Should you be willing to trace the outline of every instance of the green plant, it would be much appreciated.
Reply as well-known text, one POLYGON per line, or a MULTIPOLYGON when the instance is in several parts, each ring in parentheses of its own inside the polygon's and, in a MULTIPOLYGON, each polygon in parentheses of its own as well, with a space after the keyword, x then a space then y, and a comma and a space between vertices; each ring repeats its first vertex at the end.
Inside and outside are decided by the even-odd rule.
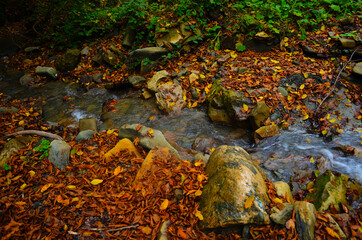
POLYGON ((4 164, 4 168, 6 171, 11 169, 11 166, 6 163, 4 164))
POLYGON ((39 158, 40 160, 44 158, 44 157, 48 157, 49 155, 49 149, 51 148, 50 141, 46 139, 43 139, 39 146, 35 147, 34 150, 42 153, 42 154, 39 158))

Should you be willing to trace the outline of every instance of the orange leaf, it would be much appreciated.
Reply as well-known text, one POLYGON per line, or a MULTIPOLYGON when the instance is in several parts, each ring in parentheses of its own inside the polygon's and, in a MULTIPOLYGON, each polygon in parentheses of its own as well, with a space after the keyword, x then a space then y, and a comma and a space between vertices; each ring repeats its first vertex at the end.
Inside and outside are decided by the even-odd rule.
POLYGON ((244 205, 244 208, 247 209, 251 207, 253 205, 255 197, 253 196, 251 196, 247 198, 244 205))
POLYGON ((150 227, 146 226, 147 227, 141 227, 141 231, 145 234, 147 235, 151 234, 152 230, 150 227))
POLYGON ((121 172, 121 168, 119 165, 114 171, 114 175, 116 176, 121 172))
POLYGON ((140 130, 142 126, 140 122, 136 128, 137 132, 138 131, 140 130))
POLYGON ((167 200, 169 199, 165 199, 162 203, 160 207, 161 210, 165 210, 168 206, 169 201, 167 200))
POLYGON ((203 220, 204 219, 202 213, 200 211, 196 210, 195 216, 200 220, 203 220))
POLYGON ((340 239, 340 236, 337 234, 339 233, 337 233, 332 229, 328 227, 326 227, 327 233, 331 236, 335 238, 340 239))
POLYGON ((195 193, 195 196, 201 196, 202 192, 201 190, 197 190, 195 193))
POLYGON ((41 192, 43 192, 47 190, 47 189, 53 185, 52 183, 49 183, 45 185, 41 188, 41 192))
POLYGON ((179 227, 177 233, 178 237, 180 237, 184 239, 188 239, 188 235, 180 228, 179 227))

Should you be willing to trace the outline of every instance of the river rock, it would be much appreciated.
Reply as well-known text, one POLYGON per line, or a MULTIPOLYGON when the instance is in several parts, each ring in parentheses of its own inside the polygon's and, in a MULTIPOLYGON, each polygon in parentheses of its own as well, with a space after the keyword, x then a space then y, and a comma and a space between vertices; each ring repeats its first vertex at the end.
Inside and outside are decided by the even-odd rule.
POLYGON ((90 50, 88 46, 84 47, 81 51, 81 55, 84 56, 88 55, 88 54, 90 50))
POLYGON ((252 126, 256 129, 260 128, 262 124, 270 115, 270 108, 266 105, 264 101, 260 102, 258 102, 250 114, 250 118, 252 126))
POLYGON ((173 113, 177 115, 181 113, 181 111, 186 105, 187 104, 184 99, 184 95, 182 87, 178 84, 171 84, 165 83, 167 84, 163 84, 158 87, 158 91, 155 95, 156 99, 156 102, 160 110, 162 110, 168 113, 173 113))
POLYGON ((312 200, 315 207, 318 211, 325 211, 329 209, 332 204, 339 212, 340 208, 340 204, 344 204, 347 205, 346 196, 347 189, 342 175, 338 177, 334 175, 331 171, 328 171, 318 177, 313 187, 316 191, 308 194, 304 200, 312 200))
POLYGON ((132 141, 131 142, 128 138, 124 138, 117 143, 115 147, 114 147, 110 150, 104 155, 104 158, 107 159, 113 156, 122 151, 127 151, 131 154, 138 158, 142 158, 141 154, 138 151, 132 141))
POLYGON ((143 179, 149 174, 154 174, 156 169, 158 168, 157 164, 154 164, 154 160, 157 159, 169 159, 176 156, 172 153, 172 152, 170 148, 164 147, 154 147, 147 155, 136 175, 133 184, 136 185, 142 182, 143 179))
POLYGON ((353 68, 353 74, 355 74, 355 75, 360 77, 361 79, 362 75, 362 62, 360 62, 356 64, 353 68))
POLYGON ((24 86, 26 86, 31 82, 32 78, 32 76, 28 73, 26 73, 26 74, 22 76, 19 80, 20 84, 24 86))
POLYGON ((314 238, 314 232, 316 219, 315 212, 316 210, 313 204, 310 203, 305 201, 298 201, 294 203, 294 207, 296 214, 296 228, 300 239, 303 240, 313 240, 314 238))
POLYGON ((17 108, 13 107, 0 107, 0 114, 7 113, 15 113, 19 111, 17 108))
POLYGON ((160 47, 149 47, 145 48, 137 49, 128 54, 128 55, 125 62, 126 62, 126 65, 130 67, 134 67, 140 64, 143 59, 147 58, 152 61, 155 61, 159 59, 163 56, 168 53, 168 50, 165 49, 160 47))
POLYGON ((245 127, 249 126, 249 121, 248 119, 249 115, 241 110, 245 105, 250 107, 253 103, 249 98, 245 97, 244 93, 232 90, 228 90, 222 86, 220 81, 215 81, 210 89, 207 99, 209 102, 209 115, 211 119, 219 119, 215 113, 223 113, 219 111, 215 111, 215 109, 221 109, 225 110, 227 114, 233 125, 240 127, 245 127), (214 115, 210 115, 211 112, 214 115))
POLYGON ((55 64, 56 69, 60 72, 65 72, 73 70, 78 64, 81 58, 81 51, 77 49, 68 49, 65 54, 56 61, 55 64))
POLYGON ((165 43, 176 44, 180 42, 183 38, 183 37, 181 34, 179 29, 177 28, 173 28, 171 29, 161 37, 156 39, 156 44, 160 47, 164 45, 165 43))
POLYGON ((129 77, 129 83, 133 85, 131 86, 138 88, 136 87, 140 87, 143 83, 147 82, 146 78, 145 78, 141 76, 133 75, 129 77))
POLYGON ((87 140, 93 137, 93 134, 97 132, 93 130, 82 130, 84 131, 80 131, 77 136, 76 139, 77 142, 84 141, 82 140, 87 140))
POLYGON ((343 48, 352 48, 356 47, 356 42, 352 39, 340 38, 339 40, 341 45, 342 45, 343 48))
POLYGON ((198 151, 204 152, 208 149, 214 147, 215 141, 210 137, 206 137, 198 136, 195 140, 193 144, 192 145, 193 148, 198 151))
POLYGON ((211 105, 209 105, 208 111, 208 115, 213 122, 218 123, 229 125, 231 125, 233 124, 232 120, 228 115, 225 109, 223 109, 217 108, 211 105))
POLYGON ((109 51, 105 51, 102 56, 103 61, 107 63, 108 65, 113 66, 117 65, 118 59, 117 61, 117 57, 113 52, 109 51))
POLYGON ((288 95, 288 91, 284 88, 279 86, 277 90, 283 97, 287 97, 288 95))
POLYGON ((272 214, 271 213, 270 217, 272 220, 274 222, 278 224, 285 225, 288 220, 292 218, 293 211, 294 209, 294 205, 290 203, 283 203, 281 204, 285 207, 281 210, 277 207, 273 207, 271 210, 272 214))
POLYGON ((273 183, 274 187, 275 187, 277 196, 285 198, 288 202, 293 203, 294 203, 293 197, 289 186, 287 183, 280 181, 273 183))
POLYGON ((280 131, 278 126, 274 124, 273 125, 269 125, 261 127, 256 130, 254 134, 254 138, 257 140, 263 139, 269 137, 275 136, 280 134, 280 131))
POLYGON ((97 130, 97 126, 96 119, 94 118, 84 118, 79 120, 79 130, 80 132, 86 130, 95 130, 95 131, 97 130))
POLYGON ((36 51, 40 51, 40 47, 36 46, 37 47, 27 47, 23 50, 27 53, 34 52, 36 51))
POLYGON ((5 143, 0 153, 0 168, 3 169, 4 169, 5 164, 6 164, 9 162, 11 155, 15 153, 20 149, 24 147, 26 143, 30 142, 31 138, 32 137, 18 137, 14 138, 5 143))
POLYGON ((171 223, 171 221, 169 220, 167 220, 162 223, 157 236, 157 240, 167 240, 169 239, 168 228, 168 227, 171 223))
POLYGON ((65 168, 65 167, 69 165, 69 161, 71 148, 65 141, 59 140, 53 140, 50 145, 51 145, 51 147, 49 151, 49 159, 52 164, 56 167, 61 170, 65 168))
POLYGON ((152 78, 148 81, 147 86, 148 89, 154 92, 157 92, 158 90, 158 86, 157 86, 159 82, 160 81, 168 77, 169 77, 169 73, 165 70, 163 70, 155 73, 152 78))
POLYGON ((49 77, 53 79, 57 79, 58 75, 57 71, 53 68, 51 67, 47 67, 37 66, 35 70, 35 73, 41 76, 44 76, 49 77))
POLYGON ((166 147, 170 149, 171 153, 179 157, 179 155, 176 149, 170 145, 170 144, 165 138, 161 131, 154 129, 152 134, 154 136, 149 136, 149 131, 150 133, 151 128, 144 126, 140 126, 142 127, 138 130, 137 130, 138 124, 130 124, 132 125, 125 124, 125 125, 120 128, 123 129, 131 129, 136 130, 138 131, 141 137, 140 138, 140 145, 148 149, 152 149, 155 147, 166 147))
POLYGON ((127 47, 132 47, 134 43, 136 36, 136 32, 135 30, 131 28, 127 28, 125 32, 124 38, 122 44, 123 45, 127 47))
POLYGON ((254 223, 255 224, 268 224, 270 220, 265 208, 269 200, 267 194, 267 189, 262 175, 262 171, 258 165, 254 163, 249 154, 243 148, 236 146, 228 146, 224 145, 217 148, 210 157, 206 167, 205 171, 209 177, 209 181, 204 187, 200 203, 200 210, 204 218, 200 223, 200 228, 205 229, 224 227, 235 225, 254 223))

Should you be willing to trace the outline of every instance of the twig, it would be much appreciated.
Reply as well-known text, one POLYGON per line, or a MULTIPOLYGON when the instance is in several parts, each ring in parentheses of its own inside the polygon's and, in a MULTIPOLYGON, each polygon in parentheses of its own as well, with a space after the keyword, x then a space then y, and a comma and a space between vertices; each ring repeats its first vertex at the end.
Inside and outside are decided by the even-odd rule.
POLYGON ((24 131, 19 131, 14 133, 8 134, 5 136, 8 137, 19 135, 37 135, 41 136, 55 139, 60 140, 64 140, 61 136, 54 134, 42 131, 36 130, 22 130, 24 131))
POLYGON ((330 91, 326 96, 321 102, 317 108, 315 112, 315 114, 317 113, 322 105, 326 99, 330 97, 330 96, 333 92, 335 89, 335 87, 339 79, 341 74, 346 67, 351 61, 353 57, 353 56, 355 53, 360 47, 360 46, 356 48, 353 52, 348 60, 344 65, 341 70, 340 70, 334 83, 333 86, 332 90, 330 90, 330 91))
MULTIPOLYGON (((105 230, 107 229, 93 228, 88 229, 86 230, 97 231, 105 231, 110 232, 121 231, 127 229, 136 228, 140 225, 138 224, 134 225, 126 226, 123 227, 112 229, 105 230)), ((78 235, 82 233, 72 231, 68 231, 69 234, 74 235, 78 235)))

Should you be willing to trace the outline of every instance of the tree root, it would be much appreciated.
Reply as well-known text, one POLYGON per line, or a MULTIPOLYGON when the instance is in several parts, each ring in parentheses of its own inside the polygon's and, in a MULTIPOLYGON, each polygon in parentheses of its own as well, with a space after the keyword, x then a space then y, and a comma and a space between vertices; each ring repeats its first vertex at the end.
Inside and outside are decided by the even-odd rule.
POLYGON ((64 141, 64 140, 61 136, 54 134, 42 131, 36 130, 22 130, 24 131, 19 131, 14 133, 8 134, 7 133, 6 137, 10 137, 20 135, 37 135, 41 136, 55 139, 64 141))

